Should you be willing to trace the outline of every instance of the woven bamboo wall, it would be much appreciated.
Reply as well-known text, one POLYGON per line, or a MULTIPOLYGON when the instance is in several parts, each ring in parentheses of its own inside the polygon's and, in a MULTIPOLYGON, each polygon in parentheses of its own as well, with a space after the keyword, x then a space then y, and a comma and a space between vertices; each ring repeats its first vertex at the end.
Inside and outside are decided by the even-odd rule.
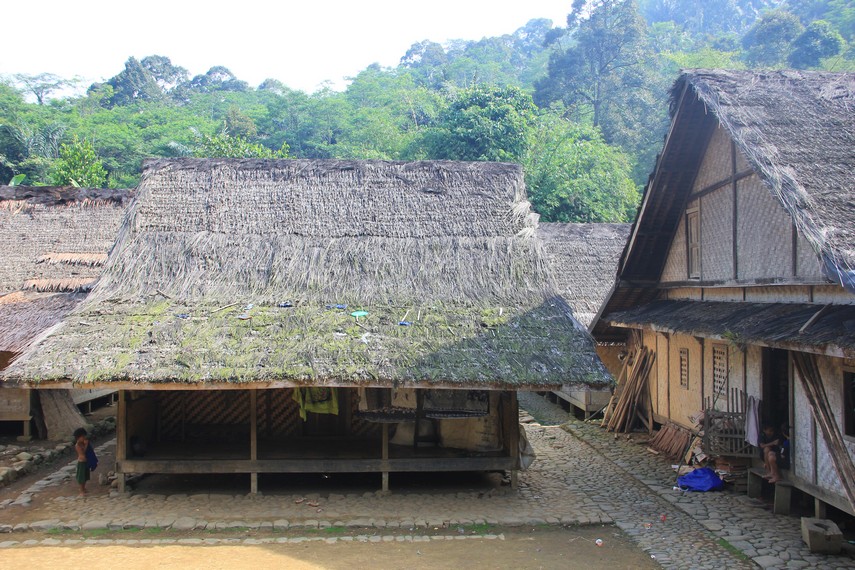
POLYGON ((728 287, 726 288, 706 288, 703 293, 704 297, 704 300, 711 301, 718 301, 727 302, 742 301, 743 297, 743 288, 728 287))
POLYGON ((746 288, 745 299, 748 302, 765 302, 769 303, 782 302, 810 303, 810 289, 806 286, 792 286, 778 285, 767 287, 756 287, 746 288))
POLYGON ((597 356, 598 355, 614 378, 618 378, 619 375, 623 367, 623 361, 619 359, 619 354, 627 352, 625 345, 596 345, 597 356))
MULTIPOLYGON (((657 409, 657 400, 660 389, 660 384, 664 384, 664 381, 660 381, 660 377, 658 373, 658 367, 655 361, 648 375, 648 384, 647 388, 651 403, 654 409, 654 413, 659 413, 657 409)), ((656 334, 649 331, 645 331, 642 338, 643 346, 654 353, 657 361, 661 357, 656 353, 657 345, 656 334)))
POLYGON ((654 413, 665 417, 669 417, 669 372, 668 370, 669 340, 667 336, 661 333, 655 333, 655 337, 656 359, 655 368, 657 376, 657 396, 654 402, 654 413))
POLYGON ((793 430, 794 440, 792 444, 795 474, 806 481, 817 484, 815 468, 816 437, 820 437, 819 428, 815 426, 809 402, 795 372, 793 395, 794 401, 794 407, 793 430))
POLYGON ((731 176, 732 165, 731 156, 731 141, 724 128, 718 127, 713 134, 700 167, 692 191, 697 192, 731 176))
POLYGON ((673 300, 701 300, 702 296, 705 292, 704 290, 698 287, 677 287, 679 288, 667 289, 665 292, 665 298, 673 300))
POLYGON ((842 287, 838 285, 824 285, 822 286, 813 286, 813 292, 814 302, 820 304, 826 304, 830 303, 841 304, 855 304, 855 295, 850 294, 842 287))
POLYGON ((701 281, 714 281, 729 280, 733 278, 733 229, 733 196, 731 187, 724 187, 705 196, 700 200, 701 204, 701 247, 702 267, 701 281))
POLYGON ((686 234, 686 226, 685 217, 684 215, 679 224, 670 249, 661 279, 664 282, 679 282, 687 280, 686 234))
POLYGON ((115 240, 125 208, 117 202, 95 203, 91 202, 66 205, 47 206, 42 204, 31 204, 25 201, 0 201, 0 243, 4 244, 2 261, 0 265, 0 295, 20 289, 25 281, 31 279, 59 279, 83 278, 94 281, 102 269, 99 265, 38 262, 41 257, 49 253, 107 253, 115 240))
POLYGON ((814 281, 821 282, 825 280, 821 268, 819 256, 803 235, 799 234, 797 238, 797 276, 803 279, 808 279, 814 281))
POLYGON ((746 376, 745 381, 745 390, 748 395, 752 395, 758 398, 762 395, 762 379, 763 367, 762 362, 763 348, 755 345, 748 345, 745 356, 746 360, 745 372, 746 376))
POLYGON ((737 148, 736 151, 736 172, 739 173, 744 172, 752 168, 742 151, 737 148))
POLYGON ((792 220, 780 204, 773 198, 768 189, 755 174, 754 175, 738 182, 738 252, 739 280, 749 280, 792 276, 792 220))
POLYGON ((702 408, 701 384, 702 356, 701 343, 694 337, 683 335, 674 334, 670 336, 669 359, 670 408, 672 421, 686 427, 692 427, 688 417, 698 413, 702 408), (688 389, 680 385, 680 349, 688 349, 689 365, 689 384, 688 389))
MULTIPOLYGON (((189 440, 209 437, 217 437, 229 432, 242 437, 249 433, 250 411, 249 391, 240 390, 154 391, 158 399, 158 418, 161 441, 180 441, 183 435, 189 440)), ((302 435, 302 421, 299 415, 299 407, 292 397, 293 389, 257 390, 257 431, 259 439, 284 439, 302 435)), ((373 438, 379 436, 381 425, 370 423, 355 417, 357 409, 357 399, 353 389, 351 398, 339 391, 340 415, 345 413, 344 405, 350 405, 351 426, 349 432, 351 436, 373 438)))

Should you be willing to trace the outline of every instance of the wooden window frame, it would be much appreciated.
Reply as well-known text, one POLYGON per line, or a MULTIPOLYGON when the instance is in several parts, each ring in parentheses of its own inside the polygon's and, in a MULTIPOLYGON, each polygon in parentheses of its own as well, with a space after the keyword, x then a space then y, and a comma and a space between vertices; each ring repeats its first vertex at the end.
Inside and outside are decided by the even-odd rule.
POLYGON ((686 239, 687 271, 687 278, 691 280, 699 280, 701 277, 701 257, 700 214, 700 208, 698 207, 686 210, 686 239), (695 235, 693 240, 693 227, 695 230, 695 235))
POLYGON ((689 378, 690 374, 689 361, 689 352, 688 348, 679 348, 679 379, 681 387, 687 390, 689 389, 689 378))

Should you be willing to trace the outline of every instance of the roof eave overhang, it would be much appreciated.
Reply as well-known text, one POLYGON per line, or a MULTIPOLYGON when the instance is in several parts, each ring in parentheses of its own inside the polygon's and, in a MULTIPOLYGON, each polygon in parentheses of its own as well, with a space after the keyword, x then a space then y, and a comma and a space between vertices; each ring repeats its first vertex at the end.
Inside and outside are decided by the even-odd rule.
MULTIPOLYGON (((848 349, 832 344, 828 344, 821 346, 800 343, 777 341, 759 338, 752 338, 745 341, 745 344, 801 352, 805 352, 832 357, 847 358, 855 352, 853 348, 848 349)), ((723 334, 706 331, 676 329, 652 323, 627 323, 606 319, 605 322, 612 327, 624 329, 644 330, 664 334, 678 334, 730 343, 734 342, 723 334)))
POLYGON ((109 380, 85 382, 63 379, 38 382, 12 379, 0 382, 0 388, 51 389, 105 389, 128 390, 232 390, 277 389, 304 387, 370 388, 408 388, 431 389, 525 391, 548 391, 560 389, 562 385, 584 388, 608 388, 608 382, 594 384, 553 382, 533 384, 471 383, 449 382, 400 382, 396 384, 375 382, 357 383, 297 383, 289 381, 222 381, 218 382, 206 381, 193 382, 183 381, 145 381, 109 380))

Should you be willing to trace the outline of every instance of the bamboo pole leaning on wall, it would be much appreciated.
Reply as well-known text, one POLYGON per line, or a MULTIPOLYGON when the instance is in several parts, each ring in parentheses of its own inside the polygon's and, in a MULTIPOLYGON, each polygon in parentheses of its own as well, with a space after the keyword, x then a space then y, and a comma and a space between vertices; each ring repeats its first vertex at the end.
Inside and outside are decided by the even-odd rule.
POLYGON ((828 449, 830 458, 834 466, 851 507, 855 512, 855 466, 844 441, 839 427, 835 420, 825 391, 815 355, 801 352, 791 352, 795 366, 809 402, 813 416, 820 427, 828 449))
POLYGON ((628 374, 617 398, 613 409, 609 415, 608 420, 603 420, 608 431, 628 433, 632 430, 637 419, 651 426, 652 422, 650 417, 645 417, 645 413, 652 415, 649 411, 650 406, 646 405, 649 394, 644 394, 647 387, 647 380, 655 359, 655 354, 649 349, 642 347, 638 351, 632 370, 628 374))

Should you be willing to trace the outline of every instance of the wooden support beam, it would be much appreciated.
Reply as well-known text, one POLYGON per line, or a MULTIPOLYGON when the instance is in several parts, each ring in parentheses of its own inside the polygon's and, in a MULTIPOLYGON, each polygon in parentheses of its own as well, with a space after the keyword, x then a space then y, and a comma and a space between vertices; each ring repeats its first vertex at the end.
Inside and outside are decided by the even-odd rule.
POLYGON ((115 471, 117 475, 117 488, 120 493, 126 492, 126 472, 122 469, 122 465, 127 459, 127 402, 125 390, 120 390, 118 396, 118 404, 116 428, 116 462, 115 471))
MULTIPOLYGON (((388 464, 389 454, 389 423, 382 423, 382 444, 381 457, 385 465, 388 464)), ((382 473, 382 492, 389 492, 389 471, 385 469, 382 473)), ((418 426, 417 422, 416 426, 418 426)))
MULTIPOLYGON (((250 459, 254 461, 258 459, 257 428, 257 389, 249 389, 250 407, 250 459)), ((250 493, 254 495, 258 493, 258 473, 254 472, 250 474, 251 482, 251 486, 250 493)))
POLYGON ((510 459, 513 466, 511 472, 511 486, 514 491, 518 488, 518 478, 520 466, 520 430, 524 429, 519 422, 519 412, 517 392, 512 390, 509 394, 509 408, 510 430, 509 449, 510 459))

